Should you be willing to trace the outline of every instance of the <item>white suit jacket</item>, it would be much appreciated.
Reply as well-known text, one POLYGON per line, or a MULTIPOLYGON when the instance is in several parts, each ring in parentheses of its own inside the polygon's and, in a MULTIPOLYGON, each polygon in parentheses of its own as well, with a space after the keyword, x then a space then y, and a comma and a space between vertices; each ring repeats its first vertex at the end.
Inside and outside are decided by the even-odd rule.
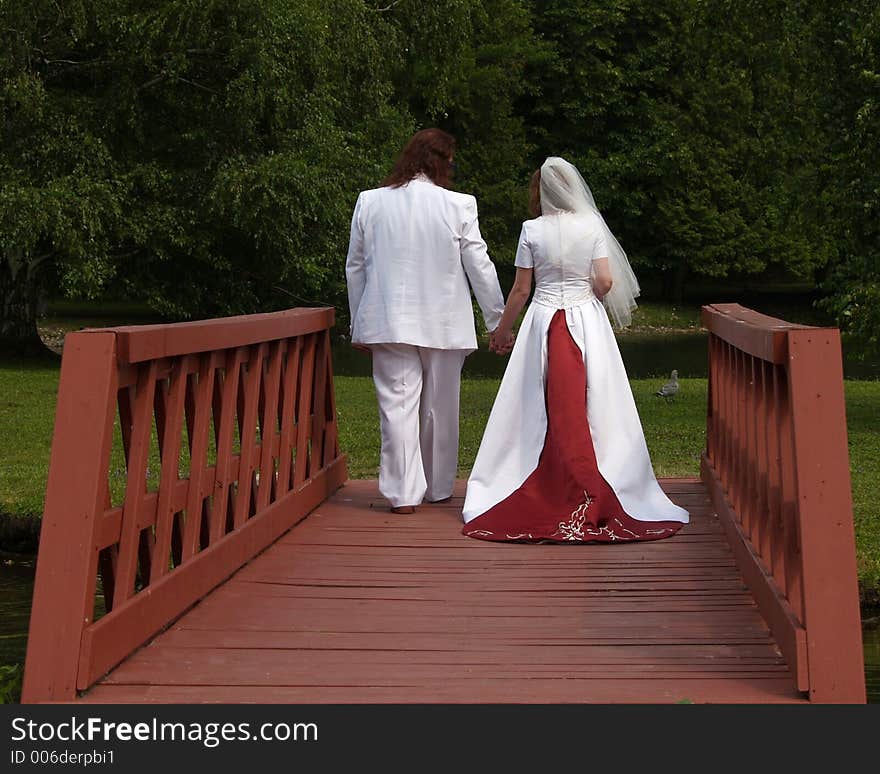
POLYGON ((346 267, 353 343, 403 343, 431 348, 476 350, 477 346, 470 289, 474 292, 489 332, 497 327, 505 304, 495 269, 479 230, 476 200, 473 196, 449 191, 421 175, 399 188, 384 187, 360 192, 354 211, 346 267))

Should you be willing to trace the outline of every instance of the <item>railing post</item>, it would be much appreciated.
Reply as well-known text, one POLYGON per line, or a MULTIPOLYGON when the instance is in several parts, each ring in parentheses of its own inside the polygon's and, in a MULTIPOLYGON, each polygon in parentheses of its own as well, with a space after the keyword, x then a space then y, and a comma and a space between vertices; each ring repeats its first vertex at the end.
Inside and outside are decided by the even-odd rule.
POLYGON ((103 514, 107 493, 107 477, 116 407, 117 379, 115 333, 73 333, 66 336, 61 372, 34 591, 22 696, 22 703, 72 700, 75 696, 82 632, 93 618, 98 553, 94 546, 99 514, 103 514))
POLYGON ((852 655, 862 653, 860 618, 841 353, 839 332, 834 328, 788 331, 789 388, 793 421, 794 466, 799 517, 805 625, 807 640, 811 700, 821 702, 865 703, 865 687, 862 661, 852 655))
POLYGON ((718 414, 716 410, 719 394, 717 371, 717 360, 716 353, 719 343, 713 333, 709 332, 707 339, 707 361, 708 365, 707 392, 706 444, 707 455, 714 466, 718 467, 717 435, 716 427, 718 414))

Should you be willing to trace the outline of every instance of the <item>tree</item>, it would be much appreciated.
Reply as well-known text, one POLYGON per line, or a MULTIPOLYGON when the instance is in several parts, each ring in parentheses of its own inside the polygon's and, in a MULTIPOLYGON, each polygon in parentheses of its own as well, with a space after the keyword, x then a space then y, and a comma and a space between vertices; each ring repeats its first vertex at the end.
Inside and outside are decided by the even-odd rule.
POLYGON ((820 148, 814 128, 815 112, 803 90, 804 66, 799 36, 803 19, 797 2, 731 2, 727 0, 675 0, 661 4, 614 0, 599 4, 581 0, 552 0, 535 4, 537 29, 555 45, 559 59, 540 76, 542 99, 533 105, 533 138, 548 153, 567 154, 582 170, 610 224, 642 276, 661 278, 667 296, 680 301, 687 276, 757 275, 774 266, 806 277, 830 259, 829 242, 805 205, 803 187, 814 175, 820 148))
POLYGON ((30 6, 6 4, 0 10, 4 39, 0 62, 3 146, 0 156, 0 290, 3 300, 2 333, 7 350, 25 351, 37 347, 36 311, 40 295, 51 286, 97 298, 111 280, 170 317, 245 312, 305 302, 335 301, 341 281, 350 210, 358 189, 384 175, 387 158, 413 128, 409 116, 393 107, 391 77, 396 60, 383 49, 391 30, 382 14, 355 0, 246 0, 177 0, 146 4, 134 0, 59 3, 40 0, 30 6))
POLYGON ((873 3, 821 4, 798 0, 669 0, 660 4, 626 0, 242 0, 0 0, 0 333, 7 352, 40 349, 35 320, 43 294, 57 291, 97 298, 109 287, 146 301, 169 319, 242 313, 305 304, 333 304, 345 325, 344 261, 356 191, 379 184, 413 129, 436 124, 457 136, 459 173, 453 185, 478 196, 482 228, 504 281, 508 281, 530 173, 547 155, 564 155, 581 168, 602 210, 644 281, 661 283, 668 298, 681 299, 689 277, 762 277, 770 273, 827 278, 831 307, 847 328, 871 340, 878 280, 877 63, 878 12, 873 3))
POLYGON ((386 21, 395 28, 403 60, 395 77, 396 96, 418 126, 437 125, 453 134, 458 141, 457 170, 452 186, 476 195, 479 205, 481 229, 505 285, 514 274, 513 257, 521 223, 527 216, 527 184, 534 152, 526 131, 527 114, 522 110, 521 101, 535 86, 525 73, 553 56, 552 49, 535 35, 529 6, 520 0, 444 0, 430 4, 409 0, 395 4, 386 21))
POLYGON ((0 235, 5 248, 0 283, 4 296, 3 335, 8 347, 22 349, 38 344, 35 323, 38 297, 49 288, 96 298, 110 285, 146 302, 170 319, 249 312, 302 304, 335 304, 345 324, 344 265, 351 213, 358 190, 379 184, 414 128, 440 124, 459 135, 461 184, 479 196, 486 234, 507 246, 524 210, 525 130, 514 105, 523 88, 520 72, 535 53, 528 12, 519 0, 372 3, 355 0, 103 0, 94 3, 39 0, 33 6, 3 6, 2 98, 4 146, 0 154, 0 235))
POLYGON ((58 281, 70 288, 100 288, 113 273, 111 255, 117 241, 127 189, 106 142, 85 113, 77 93, 53 92, 59 80, 66 77, 84 83, 101 55, 90 45, 77 44, 90 36, 86 2, 73 2, 60 9, 56 4, 38 0, 29 7, 19 2, 0 5, 0 110, 2 114, 0 156, 0 350, 6 353, 30 354, 44 350, 36 329, 36 318, 45 289, 58 281))
POLYGON ((823 220, 838 248, 837 258, 824 285, 829 295, 822 305, 834 314, 844 334, 846 345, 863 358, 880 354, 880 169, 877 164, 880 145, 880 8, 875 3, 859 0, 841 10, 834 6, 823 9, 814 26, 813 47, 825 53, 825 66, 817 77, 833 87, 819 90, 828 148, 818 198, 821 204, 823 220))

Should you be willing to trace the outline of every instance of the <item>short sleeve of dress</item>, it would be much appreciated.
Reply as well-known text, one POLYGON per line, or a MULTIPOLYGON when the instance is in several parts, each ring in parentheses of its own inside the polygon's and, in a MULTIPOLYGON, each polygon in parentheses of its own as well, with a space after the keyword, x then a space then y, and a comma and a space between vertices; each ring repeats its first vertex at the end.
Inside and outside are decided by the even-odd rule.
POLYGON ((609 246, 604 229, 599 228, 595 237, 594 248, 592 258, 594 260, 610 257, 610 251, 609 246))
POLYGON ((529 240, 526 224, 524 222, 520 235, 515 260, 515 266, 519 268, 534 268, 534 262, 531 247, 529 240))

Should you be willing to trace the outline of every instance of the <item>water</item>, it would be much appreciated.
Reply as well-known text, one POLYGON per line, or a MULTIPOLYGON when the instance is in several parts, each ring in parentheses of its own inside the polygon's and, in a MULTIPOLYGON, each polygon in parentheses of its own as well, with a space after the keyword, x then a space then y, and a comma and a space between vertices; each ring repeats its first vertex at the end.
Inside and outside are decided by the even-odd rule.
POLYGON ((866 685, 869 703, 880 703, 880 616, 865 622, 863 626, 863 641, 866 685))
MULTIPOLYGON (((35 556, 0 553, 0 665, 23 664, 26 650, 27 634, 35 568, 35 556)), ((880 704, 880 618, 873 618, 866 621, 863 630, 865 669, 868 703, 880 704)))
MULTIPOLYGON (((4 666, 19 665, 19 677, 23 670, 35 569, 35 556, 11 554, 0 552, 0 676, 4 666)), ((3 676, 3 691, 7 690, 6 682, 10 676, 3 676)), ((19 692, 16 688, 15 695, 19 692)))
MULTIPOLYGON (((707 378, 707 364, 708 334, 704 331, 662 334, 626 334, 617 339, 629 377, 634 379, 657 378, 669 378, 671 371, 676 368, 680 378, 707 378)), ((467 357, 463 370, 463 377, 501 379, 508 359, 491 353, 484 346, 467 357)), ((369 356, 341 343, 333 348, 334 374, 348 376, 371 376, 369 356)), ((844 376, 848 379, 880 379, 880 362, 861 362, 852 357, 844 356, 844 376)))
MULTIPOLYGON (((705 378, 707 374, 707 332, 697 327, 687 330, 662 333, 657 330, 641 333, 621 333, 618 342, 630 378, 668 378, 674 368, 681 378, 705 378)), ((718 301, 736 302, 767 315, 799 324, 833 327, 834 322, 814 306, 819 297, 816 291, 779 292, 757 288, 735 289, 731 283, 725 283, 721 288, 702 288, 702 295, 689 299, 689 304, 679 310, 678 323, 699 326, 699 304, 718 301)), ((126 303, 61 301, 50 303, 51 315, 40 322, 41 334, 48 345, 59 350, 66 332, 86 327, 159 323, 164 321, 147 308, 126 303)), ((501 379, 508 359, 489 352, 484 342, 481 348, 466 359, 463 373, 465 377, 501 379)), ((370 357, 344 344, 335 344, 333 350, 335 374, 347 376, 370 376, 370 357)), ((880 379, 880 359, 862 362, 844 350, 844 377, 850 379, 880 379)), ((643 325, 670 325, 668 314, 665 310, 652 322, 655 307, 666 308, 657 302, 647 302, 640 318, 643 325)))

